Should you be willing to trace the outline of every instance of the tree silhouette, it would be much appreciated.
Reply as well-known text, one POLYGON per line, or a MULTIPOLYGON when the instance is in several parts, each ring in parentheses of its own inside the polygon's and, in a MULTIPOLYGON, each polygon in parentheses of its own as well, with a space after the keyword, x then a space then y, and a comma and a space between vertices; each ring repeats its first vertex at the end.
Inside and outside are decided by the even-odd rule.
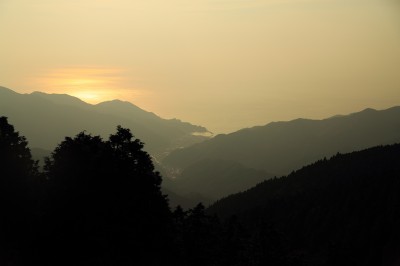
POLYGON ((98 136, 92 136, 83 132, 73 138, 67 137, 55 150, 45 164, 45 171, 48 178, 46 216, 46 241, 53 244, 45 246, 51 255, 49 264, 59 263, 79 265, 84 264, 111 265, 124 265, 130 263, 139 263, 143 265, 156 265, 161 256, 153 256, 154 252, 165 254, 168 250, 170 215, 167 199, 160 192, 161 177, 155 170, 150 157, 143 149, 143 143, 133 137, 132 133, 127 129, 118 126, 116 134, 110 136, 109 141, 104 141, 98 136))
POLYGON ((43 175, 37 172, 37 162, 33 161, 25 138, 15 131, 5 117, 0 117, 0 265, 66 265, 116 265, 232 266, 239 265, 397 265, 399 257, 400 187, 400 144, 378 147, 348 154, 338 154, 328 160, 324 159, 302 168, 285 177, 268 180, 245 192, 227 197, 207 209, 201 203, 186 211, 178 206, 174 212, 170 212, 167 199, 160 191, 161 177, 155 170, 150 157, 143 149, 144 144, 133 136, 130 130, 121 127, 107 140, 82 132, 72 138, 66 137, 46 161, 43 175))
POLYGON ((25 137, 18 134, 20 133, 15 131, 13 126, 8 123, 8 119, 5 117, 0 117, 0 161, 3 179, 2 177, 1 182, 5 182, 18 183, 24 182, 32 175, 37 173, 37 163, 32 158, 28 144, 25 137), (6 181, 6 177, 14 177, 11 179, 6 181))
POLYGON ((0 168, 1 172, 0 179, 0 241, 0 264, 10 263, 14 263, 17 257, 22 258, 21 250, 26 247, 25 245, 30 234, 29 227, 31 219, 32 204, 31 195, 32 183, 37 173, 37 162, 33 161, 25 137, 19 135, 9 123, 7 117, 0 117, 0 168))

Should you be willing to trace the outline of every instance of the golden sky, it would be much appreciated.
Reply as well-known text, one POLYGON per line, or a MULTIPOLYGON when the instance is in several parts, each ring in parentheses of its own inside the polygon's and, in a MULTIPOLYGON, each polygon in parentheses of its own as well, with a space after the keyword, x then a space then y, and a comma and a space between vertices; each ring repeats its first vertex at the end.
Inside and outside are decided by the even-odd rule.
POLYGON ((215 133, 230 132, 245 127, 265 124, 272 121, 293 119, 299 117, 318 118, 358 111, 368 107, 381 109, 400 104, 400 4, 395 0, 159 0, 0 0, 0 84, 21 93, 36 91, 71 94, 93 103, 116 98, 130 101, 142 108, 166 118, 177 118, 205 126, 215 133))

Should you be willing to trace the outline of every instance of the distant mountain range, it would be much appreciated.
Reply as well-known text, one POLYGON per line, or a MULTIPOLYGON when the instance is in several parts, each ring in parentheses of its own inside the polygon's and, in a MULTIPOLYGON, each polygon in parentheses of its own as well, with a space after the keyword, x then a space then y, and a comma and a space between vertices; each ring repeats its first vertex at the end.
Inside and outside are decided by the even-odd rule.
POLYGON ((320 158, 332 156, 338 152, 344 153, 359 150, 378 145, 389 144, 400 142, 400 107, 395 107, 381 111, 367 109, 357 113, 320 120, 301 119, 285 122, 275 122, 262 126, 245 129, 226 135, 218 135, 211 139, 186 148, 177 150, 168 155, 162 162, 164 166, 169 167, 170 171, 178 173, 205 159, 210 160, 226 160, 238 162, 247 167, 266 171, 278 175, 286 174, 320 158))
POLYGON ((153 113, 145 111, 131 103, 118 100, 108 101, 93 105, 84 102, 77 98, 64 94, 48 94, 40 92, 34 92, 30 94, 20 94, 0 86, 0 115, 8 117, 10 122, 22 135, 26 136, 33 155, 37 159, 47 155, 67 136, 73 136, 84 130, 95 135, 100 135, 105 138, 116 130, 117 125, 130 128, 135 136, 145 143, 145 149, 153 156, 156 167, 160 170, 164 178, 163 187, 170 195, 172 205, 182 204, 186 207, 192 207, 197 200, 207 204, 230 194, 246 190, 263 181, 273 177, 286 174, 323 157, 329 157, 339 152, 350 152, 374 146, 400 142, 400 106, 380 111, 369 109, 353 114, 336 116, 321 120, 299 119, 286 122, 275 122, 265 125, 240 130, 236 132, 211 138, 206 136, 208 129, 175 119, 163 119, 153 113))
POLYGON ((226 135, 218 135, 213 138, 186 148, 176 150, 169 154, 162 162, 164 169, 164 176, 172 177, 172 179, 166 179, 165 186, 171 191, 187 197, 196 198, 206 203, 210 203, 219 198, 248 189, 263 180, 269 179, 275 175, 287 174, 303 166, 325 157, 329 157, 339 152, 350 152, 378 145, 390 144, 400 142, 400 107, 395 107, 381 111, 369 109, 353 114, 336 116, 321 120, 299 119, 286 122, 275 122, 265 125, 242 130, 226 135))
POLYGON ((100 135, 106 138, 116 130, 116 126, 120 125, 131 129, 134 135, 145 143, 145 149, 158 160, 174 149, 187 146, 202 141, 208 138, 194 133, 208 133, 207 129, 203 127, 194 125, 175 119, 163 119, 153 113, 143 110, 131 103, 118 100, 104 102, 94 105, 86 103, 75 97, 64 94, 48 94, 40 92, 34 92, 30 94, 20 94, 0 86, 0 115, 8 117, 11 124, 15 126, 22 135, 26 136, 33 153, 44 154, 46 150, 51 151, 62 141, 65 136, 73 136, 84 130, 95 135, 100 135))

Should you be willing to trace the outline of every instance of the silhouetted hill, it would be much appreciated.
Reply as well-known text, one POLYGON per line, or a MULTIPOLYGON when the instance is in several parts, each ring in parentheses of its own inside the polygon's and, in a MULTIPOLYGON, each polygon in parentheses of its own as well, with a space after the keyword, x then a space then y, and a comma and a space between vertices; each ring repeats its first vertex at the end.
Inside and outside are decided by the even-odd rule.
POLYGON ((207 129, 201 126, 196 126, 186 122, 183 122, 177 119, 162 119, 153 113, 152 112, 148 112, 136 106, 129 102, 117 100, 113 100, 100 103, 94 106, 95 110, 101 113, 114 115, 129 119, 135 118, 134 119, 138 126, 151 129, 156 129, 162 131, 155 131, 163 137, 170 141, 170 145, 173 149, 190 145, 206 138, 192 135, 194 132, 204 133, 208 132, 207 129))
POLYGON ((324 159, 302 168, 286 177, 268 180, 247 191, 230 196, 217 202, 208 209, 209 214, 217 214, 224 218, 233 215, 237 215, 247 228, 254 228, 261 224, 271 226, 287 240, 286 246, 291 249, 290 253, 303 255, 308 265, 398 265, 400 248, 398 244, 400 240, 400 230, 398 226, 400 220, 400 143, 389 146, 380 146, 357 152, 342 155, 338 154, 328 160, 324 159))
POLYGON ((86 108, 90 108, 91 105, 90 105, 76 97, 68 95, 69 94, 49 94, 41 92, 35 91, 30 94, 31 96, 40 98, 45 99, 55 104, 68 105, 74 107, 86 108))
POLYGON ((205 159, 221 159, 239 162, 245 166, 256 169, 262 169, 275 174, 286 174, 291 171, 325 156, 331 156, 338 152, 349 152, 383 144, 390 144, 400 141, 400 107, 394 107, 389 109, 380 111, 369 109, 356 113, 344 116, 337 116, 322 120, 298 119, 287 122, 275 122, 262 126, 245 129, 226 135, 219 135, 207 141, 182 149, 173 152, 163 160, 163 164, 176 172, 180 172, 195 163, 205 159))
POLYGON ((206 139, 206 137, 192 135, 197 132, 208 132, 204 127, 196 126, 175 119, 169 120, 163 119, 130 103, 116 100, 95 105, 88 104, 74 97, 63 94, 49 94, 38 92, 30 94, 20 94, 0 86, 0 114, 9 117, 9 121, 17 127, 29 140, 31 147, 52 150, 66 135, 73 135, 83 130, 106 137, 114 131, 116 124, 132 129, 135 135, 147 144, 146 149, 154 156, 160 158, 173 149, 186 146, 206 139))
POLYGON ((239 163, 233 161, 219 160, 212 160, 206 159, 195 163, 187 168, 177 177, 175 179, 166 181, 164 185, 172 191, 173 191, 188 198, 196 198, 207 204, 227 195, 245 190, 267 179, 273 177, 264 171, 252 169, 244 166, 239 163))

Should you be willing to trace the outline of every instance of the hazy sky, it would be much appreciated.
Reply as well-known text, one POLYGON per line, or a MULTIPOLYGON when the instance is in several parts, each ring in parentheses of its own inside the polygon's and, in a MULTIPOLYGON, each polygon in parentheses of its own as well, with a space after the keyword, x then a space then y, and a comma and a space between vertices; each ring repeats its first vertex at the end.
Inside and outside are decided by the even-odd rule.
POLYGON ((292 119, 300 117, 318 118, 358 111, 367 107, 382 109, 400 104, 400 3, 395 0, 108 0, 0 0, 0 85, 22 93, 36 91, 72 94, 92 103, 117 98, 130 101, 142 108, 166 118, 174 117, 207 127, 216 133, 229 132, 245 127, 265 124, 271 121, 292 119))

